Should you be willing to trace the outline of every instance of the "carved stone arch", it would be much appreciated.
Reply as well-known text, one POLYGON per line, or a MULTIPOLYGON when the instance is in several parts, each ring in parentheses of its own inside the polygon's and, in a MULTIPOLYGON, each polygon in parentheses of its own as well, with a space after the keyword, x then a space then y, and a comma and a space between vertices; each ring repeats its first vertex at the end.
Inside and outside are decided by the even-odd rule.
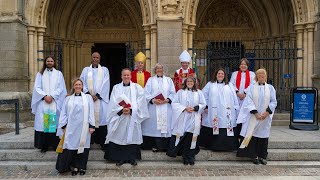
POLYGON ((152 4, 151 0, 139 0, 139 2, 140 6, 143 19, 143 24, 151 24, 155 22, 154 15, 153 11, 152 13, 153 7, 152 9, 152 4))

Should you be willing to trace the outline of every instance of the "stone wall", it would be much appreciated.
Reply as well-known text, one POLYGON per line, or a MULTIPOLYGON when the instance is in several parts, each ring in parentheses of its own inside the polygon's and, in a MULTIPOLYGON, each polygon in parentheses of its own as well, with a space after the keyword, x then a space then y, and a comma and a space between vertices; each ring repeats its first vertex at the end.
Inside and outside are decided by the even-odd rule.
POLYGON ((157 22, 158 40, 158 45, 157 43, 158 51, 158 55, 157 55, 159 64, 160 63, 165 64, 166 68, 167 68, 167 72, 166 72, 168 76, 173 77, 174 71, 179 68, 180 68, 180 63, 178 58, 182 51, 182 21, 176 20, 168 21, 164 21, 160 20, 157 22))
POLYGON ((1 59, 0 68, 0 92, 28 92, 28 67, 27 52, 28 48, 27 43, 27 33, 26 26, 19 22, 2 22, 0 25, 0 61, 1 59))

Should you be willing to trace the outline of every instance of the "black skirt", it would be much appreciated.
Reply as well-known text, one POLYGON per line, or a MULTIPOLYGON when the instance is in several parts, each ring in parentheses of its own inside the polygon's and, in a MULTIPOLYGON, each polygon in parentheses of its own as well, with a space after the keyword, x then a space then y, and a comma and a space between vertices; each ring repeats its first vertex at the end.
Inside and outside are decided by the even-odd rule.
POLYGON ((157 137, 143 136, 143 144, 141 146, 142 149, 147 150, 151 150, 153 148, 157 149, 159 151, 163 151, 161 152, 167 151, 169 144, 169 142, 170 138, 161 137, 157 137))
POLYGON ((52 147, 54 151, 56 149, 58 145, 60 140, 58 136, 56 136, 56 133, 46 133, 38 131, 35 131, 34 142, 34 147, 40 149, 49 149, 49 147, 52 147))
POLYGON ((169 145, 169 147, 166 154, 171 157, 182 156, 185 161, 190 162, 194 162, 195 158, 195 154, 196 156, 200 151, 198 144, 197 142, 195 149, 190 149, 192 141, 193 133, 186 132, 181 138, 180 136, 180 140, 177 146, 175 146, 176 136, 174 135, 170 138, 169 145))
POLYGON ((105 159, 112 162, 126 161, 133 160, 141 160, 141 154, 140 145, 133 144, 127 145, 119 145, 112 142, 109 142, 108 146, 106 146, 104 158, 105 159))
POLYGON ((94 132, 92 133, 91 138, 91 144, 95 144, 93 143, 99 144, 103 149, 106 138, 107 132, 107 126, 99 126, 99 128, 96 128, 94 132))
MULTIPOLYGON (((267 158, 268 152, 267 153, 268 145, 268 138, 261 138, 255 137, 253 136, 250 141, 247 147, 242 149, 239 148, 237 153, 237 157, 245 157, 254 158, 259 157, 265 159, 267 158)), ((244 138, 242 136, 241 140, 241 144, 244 138)))
POLYGON ((88 159, 89 153, 89 149, 87 148, 85 148, 83 153, 79 154, 77 154, 77 150, 72 150, 64 149, 63 152, 58 154, 58 156, 56 164, 56 169, 61 173, 71 171, 71 167, 81 169, 86 170, 88 159))
POLYGON ((227 129, 225 128, 219 128, 219 135, 213 135, 213 129, 208 127, 202 126, 200 132, 199 141, 199 145, 200 147, 204 147, 210 150, 215 151, 233 151, 237 150, 239 146, 239 142, 237 137, 236 134, 238 133, 238 129, 235 127, 233 128, 234 132, 234 136, 227 136, 227 129))

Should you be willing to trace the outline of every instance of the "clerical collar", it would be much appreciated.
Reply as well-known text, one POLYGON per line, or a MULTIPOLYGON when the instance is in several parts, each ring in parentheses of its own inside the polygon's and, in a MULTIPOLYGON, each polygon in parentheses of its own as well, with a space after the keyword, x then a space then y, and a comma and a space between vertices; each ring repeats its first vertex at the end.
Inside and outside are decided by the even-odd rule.
POLYGON ((163 78, 163 76, 159 76, 157 75, 158 78, 163 78))
POLYGON ((47 71, 53 71, 53 68, 50 68, 52 69, 47 68, 47 71))
POLYGON ((123 83, 123 86, 130 86, 130 83, 127 84, 123 83))
POLYGON ((223 84, 225 82, 223 81, 217 81, 218 84, 223 84))
POLYGON ((81 93, 78 93, 80 94, 75 93, 75 96, 81 96, 81 93))
POLYGON ((98 68, 98 64, 97 66, 93 66, 92 64, 92 68, 98 68))
POLYGON ((187 90, 192 91, 192 90, 193 89, 187 88, 187 90))
POLYGON ((140 72, 138 69, 138 73, 143 73, 142 69, 140 72))
POLYGON ((259 85, 265 85, 265 83, 259 83, 259 85))

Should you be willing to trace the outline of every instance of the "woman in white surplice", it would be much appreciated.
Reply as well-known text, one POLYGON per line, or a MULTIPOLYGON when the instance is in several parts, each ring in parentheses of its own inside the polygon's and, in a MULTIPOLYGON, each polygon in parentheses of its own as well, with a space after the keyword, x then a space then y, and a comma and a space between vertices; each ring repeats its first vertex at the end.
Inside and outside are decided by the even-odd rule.
POLYGON ((172 112, 171 103, 173 99, 175 94, 175 90, 173 82, 171 78, 163 75, 163 66, 158 63, 155 67, 155 76, 149 78, 144 89, 147 102, 149 102, 148 106, 150 117, 146 120, 142 122, 142 128, 143 140, 142 149, 151 149, 155 152, 160 151, 166 151, 168 146, 169 138, 171 135, 171 126, 172 112))
POLYGON ((208 82, 206 86, 202 90, 204 94, 207 103, 207 107, 203 115, 202 126, 200 135, 199 140, 199 145, 211 150, 216 151, 232 151, 236 150, 239 146, 238 138, 235 135, 237 131, 236 118, 236 111, 239 107, 238 101, 233 85, 229 83, 224 69, 220 68, 214 73, 212 82, 208 82))
MULTIPOLYGON (((239 70, 232 73, 231 80, 230 78, 230 83, 232 83, 235 88, 236 94, 237 95, 240 108, 238 109, 240 110, 242 104, 247 92, 249 86, 254 84, 255 82, 255 73, 251 71, 248 70, 249 64, 249 60, 248 62, 247 58, 242 58, 240 61, 240 63, 239 70)), ((241 129, 242 124, 237 122, 237 128, 240 129, 241 129)), ((239 134, 237 134, 236 135, 239 139, 239 134)), ((241 132, 239 131, 238 131, 239 133, 241 132)))
POLYGON ((197 90, 196 79, 189 76, 184 80, 183 88, 178 91, 172 103, 173 118, 172 119, 172 137, 170 138, 168 152, 167 150, 167 155, 171 157, 182 156, 184 165, 194 165, 195 155, 199 153, 200 150, 197 142, 197 138, 200 133, 201 119, 201 114, 206 106, 205 99, 201 90, 197 90))
POLYGON ((93 100, 91 96, 82 92, 83 86, 81 79, 77 79, 73 81, 73 88, 70 95, 65 99, 62 109, 58 127, 58 135, 62 136, 61 132, 64 130, 64 134, 62 138, 63 142, 63 152, 59 154, 57 159, 56 168, 60 173, 69 171, 71 170, 73 176, 78 174, 83 175, 85 174, 86 166, 87 164, 90 146, 90 135, 94 132, 95 128, 95 124, 93 104, 93 100))
POLYGON ((276 96, 276 92, 273 86, 267 83, 267 73, 265 69, 260 69, 256 71, 256 83, 250 86, 247 92, 247 96, 244 101, 240 110, 238 118, 239 122, 243 123, 242 128, 240 134, 244 138, 238 151, 237 156, 242 157, 248 157, 253 158, 253 164, 267 164, 266 157, 267 159, 268 138, 269 138, 272 119, 277 103, 276 96))

